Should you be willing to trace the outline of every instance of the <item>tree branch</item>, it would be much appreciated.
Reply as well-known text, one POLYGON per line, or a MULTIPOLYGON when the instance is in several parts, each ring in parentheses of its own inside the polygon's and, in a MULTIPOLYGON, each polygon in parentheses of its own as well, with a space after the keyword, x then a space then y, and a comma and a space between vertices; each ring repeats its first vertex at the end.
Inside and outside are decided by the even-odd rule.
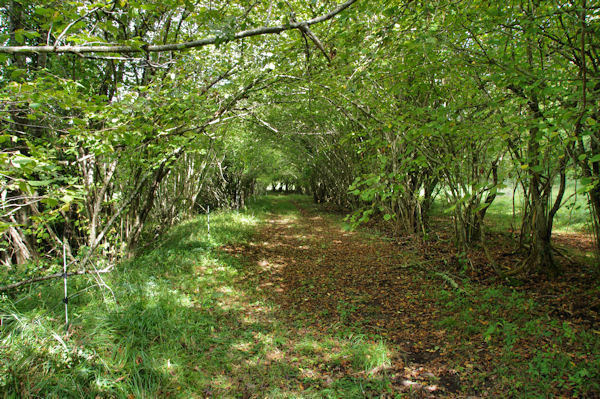
POLYGON ((63 30, 55 41, 55 46, 57 46, 62 38, 63 38, 71 27, 88 16, 89 15, 95 12, 100 9, 100 7, 96 7, 91 10, 77 19, 73 21, 63 30))
POLYGON ((302 25, 301 27, 300 25, 300 30, 308 37, 312 40, 317 47, 323 54, 327 59, 330 63, 331 62, 331 58, 327 52, 326 51, 323 45, 316 35, 309 29, 308 25, 302 25))
MULTIPOLYGON (((22 281, 4 286, 0 286, 0 292, 2 292, 20 287, 21 286, 43 281, 57 278, 61 278, 65 275, 62 273, 57 273, 49 275, 38 277, 22 281)), ((113 266, 111 265, 104 269, 98 270, 84 270, 68 273, 67 274, 68 277, 77 275, 92 274, 98 274, 107 273, 112 270, 113 266)))
POLYGON ((242 39, 242 38, 269 34, 278 34, 285 31, 297 29, 302 30, 309 26, 328 20, 339 14, 358 0, 348 0, 326 14, 303 22, 293 22, 289 24, 270 27, 266 26, 239 32, 232 37, 228 38, 213 36, 194 41, 179 43, 160 45, 131 46, 127 45, 107 45, 87 46, 83 45, 47 46, 0 46, 0 53, 17 54, 44 53, 134 53, 178 51, 215 44, 222 41, 227 42, 242 39))

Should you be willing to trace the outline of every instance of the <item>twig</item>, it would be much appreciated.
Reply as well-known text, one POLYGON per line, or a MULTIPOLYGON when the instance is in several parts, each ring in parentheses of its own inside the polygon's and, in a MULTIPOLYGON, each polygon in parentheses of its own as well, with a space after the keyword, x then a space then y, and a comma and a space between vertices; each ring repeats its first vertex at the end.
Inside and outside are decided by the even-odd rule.
POLYGON ((436 276, 439 277, 449 284, 451 287, 455 289, 459 292, 467 295, 471 295, 469 292, 459 286, 457 282, 452 278, 445 273, 440 272, 439 272, 432 273, 436 276))
POLYGON ((55 41, 54 46, 55 47, 57 47, 60 41, 65 35, 71 27, 89 15, 100 9, 100 7, 96 7, 77 19, 73 21, 63 30, 55 41))
MULTIPOLYGON (((0 292, 9 290, 20 287, 24 285, 30 284, 42 281, 58 278, 63 278, 65 273, 56 273, 50 275, 38 277, 22 281, 4 286, 0 286, 0 292)), ((111 265, 101 270, 84 270, 68 273, 67 272, 67 277, 78 275, 91 274, 101 274, 110 272, 115 266, 111 265)))
MULTIPOLYGON (((116 297, 113 290, 108 286, 104 280, 100 275, 101 271, 97 270, 94 264, 92 262, 93 271, 89 271, 89 273, 93 274, 93 276, 95 280, 99 287, 103 287, 107 289, 110 293, 112 296, 114 301, 116 302, 116 297)), ((105 303, 106 303, 106 297, 104 296, 104 292, 102 291, 103 298, 105 303)))

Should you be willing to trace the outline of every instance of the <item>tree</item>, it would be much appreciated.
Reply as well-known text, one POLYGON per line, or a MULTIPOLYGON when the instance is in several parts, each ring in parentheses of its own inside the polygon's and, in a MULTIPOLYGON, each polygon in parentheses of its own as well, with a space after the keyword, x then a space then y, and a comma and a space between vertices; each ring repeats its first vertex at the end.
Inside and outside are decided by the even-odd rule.
POLYGON ((298 30, 316 46, 323 46, 311 27, 331 19, 351 6, 356 0, 332 6, 325 4, 282 4, 280 8, 258 3, 232 2, 222 6, 193 4, 177 0, 160 3, 141 1, 100 3, 66 4, 59 9, 48 8, 46 3, 15 0, 2 9, 2 33, 11 40, 0 51, 4 55, 2 103, 6 111, 2 158, 4 196, 2 222, 7 243, 4 260, 6 264, 23 262, 39 254, 51 254, 64 244, 85 264, 96 248, 102 248, 105 255, 119 256, 121 242, 126 242, 130 254, 137 247, 149 223, 166 218, 175 219, 195 208, 198 200, 209 199, 201 191, 211 191, 222 205, 242 206, 246 197, 252 193, 256 172, 237 160, 232 141, 222 141, 229 118, 239 118, 237 108, 279 80, 272 77, 270 63, 281 54, 284 58, 295 51, 285 31, 298 30), (180 194, 180 189, 189 197, 167 202, 167 196, 180 194), (218 194, 204 182, 218 182, 222 187, 218 194), (252 38, 273 33, 282 35, 261 41, 252 38), (199 179, 189 182, 190 175, 199 179))

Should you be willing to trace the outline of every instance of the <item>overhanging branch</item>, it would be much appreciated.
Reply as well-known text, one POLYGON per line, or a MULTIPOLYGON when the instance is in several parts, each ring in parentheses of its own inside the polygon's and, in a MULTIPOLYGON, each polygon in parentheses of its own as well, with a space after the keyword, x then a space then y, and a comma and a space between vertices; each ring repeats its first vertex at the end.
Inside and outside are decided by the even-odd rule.
POLYGON ((340 13, 358 0, 348 0, 326 14, 306 21, 298 22, 293 22, 289 24, 270 27, 267 26, 243 31, 237 33, 229 38, 225 38, 214 36, 194 41, 179 43, 159 45, 132 46, 126 45, 96 45, 92 46, 78 45, 52 46, 48 45, 44 46, 0 46, 0 53, 17 54, 46 53, 133 53, 179 51, 194 48, 202 47, 220 42, 227 42, 237 40, 248 37, 270 34, 278 34, 285 31, 297 29, 302 30, 309 26, 328 20, 340 13))
POLYGON ((323 54, 329 62, 331 62, 331 58, 327 52, 326 51, 323 45, 316 35, 311 31, 307 25, 301 25, 299 29, 309 38, 312 40, 317 47, 323 54))

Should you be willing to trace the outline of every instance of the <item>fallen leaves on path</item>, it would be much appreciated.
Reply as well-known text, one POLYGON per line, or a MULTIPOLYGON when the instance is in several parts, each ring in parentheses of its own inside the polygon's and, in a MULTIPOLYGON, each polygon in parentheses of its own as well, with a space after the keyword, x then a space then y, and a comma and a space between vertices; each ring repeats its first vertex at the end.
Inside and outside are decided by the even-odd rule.
MULTIPOLYGON (((397 392, 419 392, 426 396, 443 394, 446 398, 460 390, 460 378, 456 370, 448 369, 444 351, 446 344, 446 332, 433 326, 439 311, 426 292, 441 283, 427 279, 417 273, 404 271, 415 260, 406 257, 400 252, 397 244, 377 237, 370 238, 362 234, 344 230, 326 217, 309 208, 299 207, 300 217, 293 221, 274 214, 251 244, 228 248, 228 252, 243 256, 257 267, 256 281, 264 295, 280 306, 280 316, 295 320, 301 319, 311 327, 324 333, 331 333, 332 329, 348 326, 367 334, 382 337, 396 349, 391 365, 387 370, 397 392)), ((342 367, 338 373, 347 371, 342 367)), ((376 373, 383 370, 372 370, 376 373)))
MULTIPOLYGON (((575 273, 569 269, 564 282, 536 280, 519 288, 540 303, 531 309, 527 297, 519 296, 519 291, 484 290, 497 284, 481 264, 487 261, 475 251, 467 255, 472 266, 462 271, 472 277, 471 289, 487 293, 480 297, 463 289, 464 282, 452 274, 453 267, 461 266, 451 242, 440 237, 425 242, 410 236, 388 238, 380 234, 346 231, 339 223, 340 218, 302 201, 295 217, 273 214, 251 243, 225 249, 249 263, 250 272, 245 274, 246 283, 254 284, 262 295, 277 305, 276 319, 287 321, 287 326, 299 340, 305 334, 322 334, 323 339, 348 331, 366 336, 373 342, 383 342, 392 351, 390 363, 359 372, 347 361, 301 369, 298 385, 304 389, 323 389, 345 378, 385 375, 394 393, 406 393, 412 397, 497 397, 505 394, 505 389, 511 389, 515 398, 524 391, 511 383, 521 384, 528 372, 546 372, 543 365, 556 354, 570 358, 574 370, 592 367, 595 357, 586 355, 580 342, 564 341, 564 335, 588 325, 594 326, 597 316, 592 305, 580 316, 576 304, 590 295, 589 286, 569 280, 575 273), (564 325, 549 322, 548 316, 567 320, 564 325), (439 300, 445 297, 457 303, 446 307, 439 300), (510 329, 530 329, 512 334, 510 329)), ((533 385, 530 389, 550 389, 557 394, 570 395, 574 382, 569 380, 569 372, 557 370, 546 381, 552 388, 533 385)), ((498 247, 499 255, 511 245, 499 236, 497 242, 507 244, 498 247)))

